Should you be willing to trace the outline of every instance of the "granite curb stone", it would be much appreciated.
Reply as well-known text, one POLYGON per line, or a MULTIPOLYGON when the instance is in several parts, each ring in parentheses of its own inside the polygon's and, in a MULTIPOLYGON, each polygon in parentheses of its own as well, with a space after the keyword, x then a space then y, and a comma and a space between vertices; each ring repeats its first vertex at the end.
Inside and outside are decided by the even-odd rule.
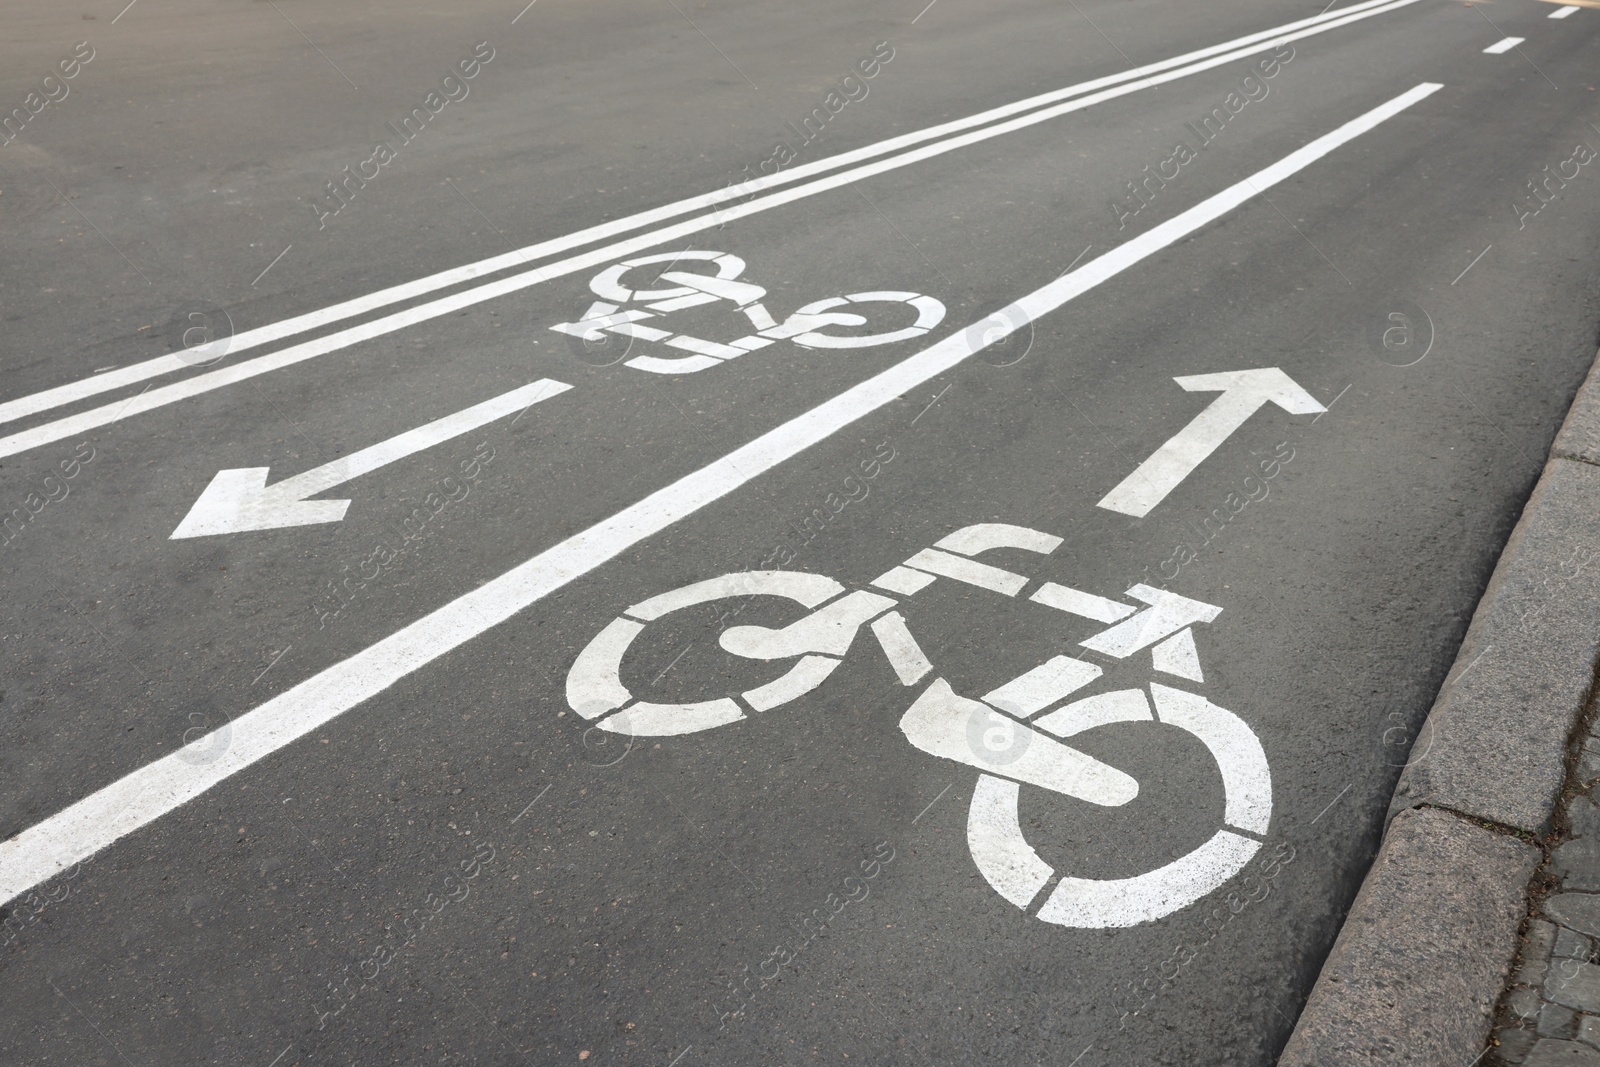
POLYGON ((1475 614, 1452 673, 1434 704, 1423 735, 1431 737, 1431 748, 1403 771, 1389 813, 1425 804, 1440 806, 1497 824, 1542 835, 1548 833, 1566 771, 1567 746, 1589 694, 1600 649, 1600 541, 1594 518, 1600 515, 1600 466, 1560 458, 1550 460, 1510 539, 1475 614))
POLYGON ((1552 447, 1551 455, 1600 465, 1600 359, 1597 359, 1579 390, 1552 447))
POLYGON ((1410 1064, 1600 1067, 1600 891, 1600 806, 1583 793, 1600 783, 1600 735, 1579 732, 1593 695, 1600 648, 1600 435, 1600 361, 1598 356, 1558 434, 1543 472, 1501 555, 1457 657, 1419 735, 1428 740, 1396 785, 1385 838, 1278 1063, 1284 1067, 1410 1064), (1565 889, 1529 910, 1552 876, 1565 889), (1500 1028, 1486 1047, 1497 996, 1500 1028))
POLYGON ((1342 928, 1291 1039, 1278 1062, 1281 1067, 1329 1067, 1348 1064, 1470 1064, 1485 1048, 1493 1005, 1508 976, 1517 947, 1517 929, 1525 914, 1525 886, 1542 856, 1536 847, 1512 836, 1485 829, 1446 811, 1423 809, 1398 814, 1342 928))

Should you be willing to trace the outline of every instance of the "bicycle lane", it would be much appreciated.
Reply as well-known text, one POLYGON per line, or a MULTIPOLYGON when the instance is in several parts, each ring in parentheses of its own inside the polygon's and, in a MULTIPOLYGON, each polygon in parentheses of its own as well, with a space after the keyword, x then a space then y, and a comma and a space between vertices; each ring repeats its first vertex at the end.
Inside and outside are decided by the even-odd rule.
MULTIPOLYGON (((676 583, 692 570, 694 576, 745 566, 753 565, 754 561, 745 561, 716 556, 713 552, 694 552, 694 542, 707 540, 707 532, 700 524, 702 520, 695 520, 695 529, 686 526, 683 533, 672 533, 662 537, 660 545, 651 544, 653 557, 647 565, 641 563, 636 570, 633 564, 619 564, 617 579, 628 588, 644 593, 659 591, 676 583), (687 550, 689 555, 689 562, 685 561, 681 556, 687 550), (714 557, 717 561, 714 566, 710 562, 714 557)), ((855 488, 841 480, 845 497, 857 495, 870 469, 874 469, 878 472, 872 475, 874 491, 880 493, 879 499, 886 495, 891 483, 881 480, 896 472, 896 464, 904 464, 910 453, 897 452, 892 435, 886 435, 889 452, 880 452, 883 443, 863 438, 859 447, 864 449, 862 456, 834 456, 826 461, 831 464, 835 459, 843 459, 840 469, 851 472, 846 476, 856 478, 855 488), (884 456, 894 456, 886 462, 884 456)), ((916 549, 932 543, 934 530, 925 530, 930 535, 917 540, 908 540, 902 537, 891 549, 883 546, 891 538, 881 535, 875 539, 875 545, 869 549, 864 542, 861 548, 862 559, 872 565, 868 566, 857 565, 848 560, 841 560, 836 568, 831 559, 827 568, 840 573, 846 570, 855 571, 852 580, 854 584, 860 585, 891 563, 904 558, 916 549)), ((937 505, 926 499, 917 502, 920 507, 906 507, 896 508, 896 521, 905 521, 902 516, 925 509, 930 513, 934 511, 936 506, 944 507, 946 512, 965 510, 970 513, 975 510, 984 511, 990 510, 988 503, 979 503, 979 499, 991 496, 995 499, 1028 500, 1036 497, 1037 493, 1030 493, 1026 483, 1019 485, 1014 481, 1003 488, 996 486, 991 493, 980 493, 978 499, 974 499, 970 487, 964 492, 964 498, 937 505)), ((844 869, 834 867, 835 862, 843 862, 846 850, 839 838, 849 834, 842 834, 836 837, 830 831, 826 847, 821 841, 813 841, 811 847, 825 853, 825 863, 797 860, 794 868, 784 873, 781 877, 798 881, 795 872, 800 871, 807 884, 819 884, 827 879, 810 878, 804 876, 821 871, 824 865, 831 869, 844 869)), ((651 825, 651 831, 659 830, 665 833, 668 839, 665 845, 668 854, 681 850, 685 854, 700 854, 706 852, 705 841, 698 832, 700 825, 726 825, 714 819, 698 818, 693 820, 687 830, 674 830, 659 823, 651 825)), ((859 687, 869 684, 860 679, 842 673, 856 668, 857 664, 853 663, 841 669, 841 677, 835 679, 830 685, 838 684, 847 692, 865 692, 871 699, 866 702, 870 706, 883 703, 888 697, 873 691, 869 686, 863 690, 859 687)), ((906 406, 903 414, 908 428, 933 425, 928 420, 938 417, 941 411, 937 404, 923 409, 920 405, 906 406)), ((658 803, 651 799, 649 793, 628 797, 629 804, 615 804, 610 812, 618 818, 618 825, 625 825, 628 817, 623 811, 624 807, 636 814, 641 808, 658 803)), ((960 835, 957 831, 954 835, 957 847, 947 858, 949 863, 938 864, 938 879, 947 881, 950 871, 968 869, 961 865, 967 862, 959 839, 960 835)), ((952 451, 948 446, 941 449, 943 462, 930 464, 931 469, 925 468, 922 472, 922 477, 914 479, 920 484, 936 481, 935 472, 942 470, 949 472, 963 469, 960 465, 947 462, 952 451)), ((418 679, 418 684, 427 686, 425 691, 432 691, 435 684, 446 681, 451 683, 449 688, 439 688, 436 692, 453 694, 445 700, 453 704, 460 699, 454 692, 460 688, 463 678, 453 675, 449 677, 429 680, 418 679)), ((880 874, 873 877, 883 877, 894 871, 899 854, 884 867, 882 857, 888 853, 877 850, 875 840, 870 850, 862 857, 850 857, 852 862, 859 858, 871 864, 875 859, 879 866, 880 874)), ((731 758, 726 758, 725 774, 714 777, 719 783, 719 788, 735 788, 740 782, 740 772, 733 768, 731 758)), ((825 779, 832 774, 840 780, 849 782, 851 788, 856 788, 862 774, 858 769, 851 778, 845 776, 850 773, 844 766, 836 768, 825 768, 820 772, 825 779)), ((780 829, 775 813, 768 813, 774 816, 772 823, 761 828, 764 832, 758 835, 753 834, 751 839, 764 841, 781 840, 780 829)), ((828 744, 827 738, 834 736, 824 728, 820 733, 807 739, 807 746, 801 746, 802 751, 822 751, 828 744)), ((946 516, 941 513, 937 517, 918 515, 918 521, 926 525, 946 527, 963 524, 964 519, 954 514, 948 516, 955 521, 938 522, 946 516)), ((945 608, 940 612, 935 612, 935 616, 957 614, 971 616, 980 609, 975 605, 956 603, 945 608)), ((593 617, 586 619, 587 629, 584 633, 571 633, 570 638, 573 650, 581 646, 595 629, 596 621, 593 617)), ((1003 925, 1009 912, 984 911, 985 905, 975 905, 984 917, 978 920, 1003 925)), ((638 877, 669 877, 658 867, 650 867, 650 860, 636 858, 622 863, 625 869, 629 863, 641 864, 652 870, 655 874, 634 872, 638 877)), ((988 646, 972 638, 969 631, 969 652, 974 659, 982 659, 988 646)), ((995 672, 1004 677, 1009 676, 1012 667, 1028 658, 1019 650, 1016 654, 1016 659, 1007 666, 1006 670, 995 672)), ((906 788, 907 783, 902 780, 891 784, 906 795, 895 799, 910 800, 914 789, 906 788)), ((397 692, 384 698, 384 704, 388 704, 391 699, 403 704, 415 696, 397 692)), ((1199 762, 1192 758, 1196 753, 1177 753, 1185 758, 1171 760, 1175 765, 1191 765, 1199 762)), ((1027 960, 1017 957, 997 966, 1024 968, 1030 966, 1027 960)), ((995 464, 989 463, 982 467, 982 477, 993 479, 997 477, 995 464)), ((950 651, 951 643, 948 639, 939 643, 941 655, 945 661, 950 658, 943 654, 950 651)), ((552 667, 552 677, 546 681, 557 683, 564 665, 552 667)), ((485 640, 498 652, 504 649, 498 645, 500 637, 492 635, 485 640)), ((890 740, 898 740, 892 735, 893 721, 899 716, 891 715, 886 725, 891 732, 884 735, 890 740)), ((587 599, 593 599, 594 588, 584 586, 579 589, 587 599)), ((973 887, 975 900, 977 893, 988 894, 991 890, 980 884, 973 887)), ((1204 796, 1204 783, 1196 782, 1193 792, 1204 796)), ((969 473, 963 471, 963 475, 968 482, 979 475, 977 471, 969 473)), ((753 958, 758 964, 765 961, 765 949, 753 958)), ((1026 569, 1026 561, 1019 558, 1015 565, 1019 571, 1026 569)), ((1117 589, 1099 589, 1107 596, 1117 596, 1117 589)), ((919 795, 917 799, 930 794, 938 795, 938 791, 930 788, 919 795)), ((1059 577, 1070 584, 1073 580, 1071 575, 1060 572, 1059 577)), ((1136 753, 1125 753, 1119 750, 1119 757, 1126 755, 1136 763, 1136 753)), ((1102 975, 1116 968, 1108 966, 1096 968, 1102 975)), ((825 822, 828 818, 839 819, 837 813, 830 812, 822 817, 825 822)), ((872 747, 873 758, 878 758, 876 754, 889 749, 872 747)), ((999 665, 992 663, 983 663, 983 667, 993 671, 999 665)), ((898 915, 893 926, 903 928, 905 924, 898 915)), ((1046 645, 1057 641, 1057 637, 1041 638, 1046 645)), ((899 696, 901 691, 889 688, 887 695, 899 696)), ((1179 837, 1185 826, 1174 827, 1174 834, 1179 837)), ((763 878, 757 883, 771 887, 771 880, 763 878)), ((974 996, 980 995, 982 990, 974 988, 967 991, 974 996)), ((665 677, 663 684, 670 684, 673 675, 669 672, 665 677)), ((963 682, 962 691, 978 691, 963 682)), ((733 964, 713 963, 713 967, 733 967, 733 964)), ((948 398, 940 402, 949 406, 956 398, 948 398)), ((927 814, 930 819, 934 817, 932 813, 941 810, 936 806, 927 814)), ((426 716, 420 716, 418 722, 418 729, 427 732, 420 724, 426 716)), ((931 893, 933 879, 929 879, 925 886, 931 893)), ((860 502, 863 507, 873 499, 869 496, 860 502)), ((660 996, 659 987, 652 982, 645 988, 655 988, 660 996)), ((885 535, 892 533, 898 536, 900 531, 879 531, 885 535)), ((721 812, 731 818, 736 816, 738 812, 721 812)), ((950 1040, 950 1035, 945 1033, 939 1036, 941 1040, 950 1040)), ((906 807, 907 819, 911 818, 912 807, 906 807)), ((1210 800, 1215 803, 1218 799, 1214 789, 1210 800)), ((877 822, 872 829, 883 829, 883 823, 877 822)), ((812 1038, 817 1037, 820 1032, 814 1030, 809 1033, 812 1038)), ((836 823, 827 827, 831 831, 839 829, 836 823)), ((930 787, 941 784, 931 780, 926 784, 930 787)), ((658 931, 665 939, 667 935, 664 927, 658 931)), ((994 977, 992 971, 986 978, 992 984, 994 977)), ((849 515, 849 510, 835 513, 841 516, 849 515)), ((960 490, 949 490, 953 496, 960 494, 960 490)), ((964 994, 957 1000, 969 1002, 964 994)), ((619 605, 632 600, 615 600, 619 605)), ((445 744, 450 744, 455 739, 443 739, 445 744)), ((802 1020, 799 1026, 808 1026, 809 1022, 802 1020)), ((959 664, 948 669, 958 672, 959 664)), ((909 784, 921 787, 922 782, 913 782, 909 784)), ((945 796, 943 802, 949 802, 953 797, 945 796)), ((492 659, 494 654, 486 651, 485 655, 492 659)), ((1141 781, 1145 778, 1144 769, 1141 769, 1141 781)), ((954 973, 953 965, 949 971, 936 973, 954 973)), ((983 515, 982 518, 994 518, 999 516, 983 515)), ((759 540, 754 537, 747 537, 742 540, 759 540)), ((846 893, 854 893, 854 889, 846 888, 846 893)), ((904 741, 898 741, 900 748, 904 748, 904 741)), ((604 861, 597 861, 597 866, 604 866, 604 861)), ((1025 468, 1030 464, 1025 462, 1019 465, 1025 468)), ((571 630, 576 630, 577 626, 567 626, 571 630)), ((780 757, 773 765, 783 762, 780 757)), ((930 651, 934 643, 929 639, 930 651)), ((787 489, 797 489, 792 484, 787 489)), ((761 725, 771 725, 769 720, 761 725)), ((988 900, 992 898, 986 896, 980 899, 988 900)), ((1033 465, 1037 466, 1037 460, 1032 460, 1033 465)), ((528 815, 529 820, 537 815, 528 815)), ((669 660, 663 667, 671 665, 669 660)), ((902 465, 899 470, 908 469, 902 465)), ((976 666, 971 668, 976 674, 976 666)), ((507 807, 507 815, 512 809, 507 807)), ((865 1022, 870 1025, 870 1017, 865 1022)), ((1008 658, 1013 654, 1007 651, 1008 658)))
MULTIPOLYGON (((875 463, 877 471, 883 471, 885 463, 894 463, 895 452, 892 443, 884 442, 874 447, 872 457, 864 457, 856 464, 860 474, 851 474, 858 479, 857 484, 861 484, 858 478, 870 475, 877 476, 872 469, 875 463), (882 446, 890 450, 886 453, 881 451, 882 446)), ((671 569, 658 566, 652 570, 657 580, 671 569)), ((1148 247, 1152 249, 1162 248, 1162 241, 1148 241, 1148 247)), ((1264 184, 1270 184, 1270 177, 1258 175, 1258 180, 1264 184)), ((670 546, 674 538, 668 537, 663 539, 664 544, 670 546)), ((913 417, 913 423, 922 417, 922 412, 913 417)), ((882 863, 883 855, 878 852, 878 863, 882 863)), ((1213 213, 1205 217, 1215 217, 1213 213)), ((223 759, 229 758, 225 752, 223 759)), ((1238 196, 1244 196, 1241 190, 1238 196)), ((1173 232, 1182 232, 1181 228, 1173 232)), ((892 852, 892 843, 889 847, 892 852)), ((1412 102, 1408 99, 1405 103, 1412 102)), ((1231 206, 1230 202, 1225 206, 1231 206)))
MULTIPOLYGON (((19 541, 30 598, 11 601, 15 610, 53 623, 20 625, 13 656, 44 674, 54 702, 49 724, 16 737, 12 750, 104 751, 92 764, 42 757, 17 768, 14 779, 25 797, 4 828, 13 834, 28 824, 22 812, 49 812, 215 728, 255 702, 366 647, 415 617, 414 603, 445 603, 524 558, 527 545, 548 544, 609 515, 915 350, 915 336, 865 349, 804 348, 791 338, 690 374, 660 375, 626 365, 630 359, 710 360, 669 343, 684 336, 730 342, 759 333, 757 307, 782 321, 821 298, 887 291, 928 293, 948 307, 934 337, 947 334, 1088 255, 1082 246, 1066 262, 1042 248, 1025 267, 1012 251, 1028 217, 1008 211, 945 272, 904 235, 909 218, 942 216, 990 189, 1028 197, 1059 136, 1047 126, 1013 133, 1034 163, 1018 174, 1006 159, 945 157, 902 186, 856 185, 713 232, 746 261, 734 284, 765 285, 771 294, 740 312, 726 299, 627 324, 639 332, 677 322, 688 332, 656 339, 601 332, 592 340, 552 329, 580 321, 602 298, 587 282, 606 274, 602 289, 617 302, 615 270, 533 289, 472 315, 419 326, 326 361, 186 402, 184 409, 154 411, 92 436, 96 498, 73 503, 81 539, 19 541), (398 435, 537 382, 553 383, 539 404, 398 458, 319 494, 353 500, 343 520, 170 540, 204 498, 226 497, 218 473, 266 470, 270 484, 329 469, 398 435), (885 195, 912 203, 886 214, 876 201, 885 195), (451 548, 422 548, 455 525, 451 548), (78 645, 70 658, 51 654, 65 641, 78 645), (517 450, 497 454, 495 430, 517 450)), ((1113 132, 1121 116, 1091 131, 1105 158, 1080 169, 1081 180, 1112 188, 1144 140, 1113 132)), ((1058 188, 1048 209, 1064 232, 1106 233, 1104 211, 1058 188)), ((927 309, 878 301, 819 311, 821 315, 868 311, 895 333, 911 332, 927 309)), ((1258 126, 1255 142, 1239 146, 1230 170, 1265 164, 1298 142, 1258 126)), ((1174 209, 1201 201, 1211 190, 1198 184, 1173 194, 1174 209)), ((707 260, 653 265, 714 274, 707 260)), ((1212 85, 1229 86, 1239 77, 1231 68, 1208 76, 1212 85)), ((1146 100, 1117 101, 1123 115, 1145 113, 1146 100)), ((819 329, 844 336, 875 328, 833 324, 819 329)), ((1329 109, 1335 124, 1352 112, 1329 109)))

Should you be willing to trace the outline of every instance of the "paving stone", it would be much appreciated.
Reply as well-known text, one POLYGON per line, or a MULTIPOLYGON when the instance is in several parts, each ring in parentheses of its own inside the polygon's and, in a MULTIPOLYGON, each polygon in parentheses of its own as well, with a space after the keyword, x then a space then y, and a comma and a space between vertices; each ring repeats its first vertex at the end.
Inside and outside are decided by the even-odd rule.
POLYGON ((1600 738, 1586 737, 1581 747, 1576 774, 1578 782, 1585 787, 1600 778, 1600 738))
POLYGON ((1590 956, 1592 945, 1588 938, 1563 927, 1558 927, 1555 942, 1551 954, 1555 958, 1566 958, 1588 960, 1590 956))
POLYGON ((1600 1013, 1600 967, 1580 961, 1567 959, 1557 962, 1547 977, 1544 989, 1545 996, 1559 1004, 1587 1012, 1600 1013))
POLYGON ((1520 953, 1520 961, 1510 983, 1540 986, 1547 972, 1548 963, 1561 929, 1548 921, 1530 918, 1520 953))
POLYGON ((1585 1015, 1581 1016, 1577 1033, 1577 1040, 1600 1049, 1600 1018, 1585 1015))
POLYGON ((1545 903, 1543 910, 1546 917, 1562 926, 1593 936, 1600 936, 1600 895, 1564 892, 1550 897, 1545 903))
POLYGON ((1497 1047, 1502 1060, 1509 1064, 1516 1065, 1521 1064, 1526 1056, 1532 1049, 1537 1039, 1533 1031, 1518 1027, 1506 1027, 1496 1032, 1497 1047))
POLYGON ((1600 837, 1600 807, 1588 796, 1580 795, 1573 798, 1568 807, 1567 814, 1573 837, 1578 838, 1600 837))
POLYGON ((1593 891, 1600 890, 1600 837, 1588 837, 1567 841, 1555 849, 1552 855, 1552 868, 1566 890, 1593 891))
POLYGON ((1600 1051, 1575 1041, 1545 1039, 1538 1041, 1531 1053, 1524 1059, 1522 1067, 1600 1067, 1600 1051))
POLYGON ((1571 1009, 1554 1003, 1545 1003, 1541 1009, 1536 1031, 1540 1037, 1572 1038, 1575 1034, 1577 1029, 1577 1013, 1571 1009))
MULTIPOLYGON (((1574 546, 1589 543, 1600 506, 1600 465, 1551 458, 1510 538, 1472 620, 1457 661, 1465 664, 1442 689, 1427 719, 1428 751, 1413 755, 1396 788, 1390 814, 1428 803, 1542 835, 1549 832, 1565 777, 1567 742, 1583 712, 1600 646, 1600 565, 1574 567, 1574 546)), ((1593 771, 1600 778, 1600 742, 1596 745, 1593 771)))
POLYGON ((1530 1020, 1536 1017, 1539 1013, 1542 1002, 1538 989, 1523 986, 1519 986, 1510 993, 1506 1000, 1508 1010, 1519 1019, 1530 1020))

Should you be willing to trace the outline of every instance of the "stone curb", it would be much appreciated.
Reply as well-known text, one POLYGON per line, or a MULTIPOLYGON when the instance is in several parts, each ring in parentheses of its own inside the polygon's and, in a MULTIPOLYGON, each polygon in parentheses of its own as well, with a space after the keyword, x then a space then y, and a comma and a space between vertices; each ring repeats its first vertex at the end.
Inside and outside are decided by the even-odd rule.
POLYGON ((1450 1064, 1465 1067, 1483 1050, 1491 1014, 1517 947, 1517 931, 1526 913, 1524 888, 1543 854, 1534 845, 1477 826, 1445 811, 1425 809, 1402 812, 1394 821, 1320 975, 1314 991, 1279 1062, 1280 1067, 1329 1067, 1336 1064, 1450 1064))
MULTIPOLYGON (((1483 1064, 1493 1016, 1519 951, 1531 953, 1519 933, 1529 920, 1529 881, 1545 859, 1544 847, 1564 820, 1559 806, 1578 729, 1591 702, 1600 644, 1600 367, 1598 356, 1559 432, 1544 471, 1501 555, 1450 672, 1420 732, 1393 796, 1385 838, 1281 1057, 1280 1067, 1393 1064, 1483 1064)), ((1525 1062, 1587 1064, 1600 1052, 1570 1040, 1564 1030, 1525 1062)), ((1581 739, 1585 765, 1600 755, 1600 740, 1581 739)), ((1595 968, 1596 995, 1600 997, 1600 967, 1595 968)))

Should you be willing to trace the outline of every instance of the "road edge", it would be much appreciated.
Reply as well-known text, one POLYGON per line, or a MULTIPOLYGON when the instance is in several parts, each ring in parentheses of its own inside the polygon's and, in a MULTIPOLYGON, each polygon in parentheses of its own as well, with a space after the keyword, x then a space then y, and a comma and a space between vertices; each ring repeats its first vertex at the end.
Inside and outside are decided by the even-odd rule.
POLYGON ((1510 975, 1530 908, 1529 882, 1544 860, 1574 741, 1589 708, 1600 651, 1600 565, 1587 567, 1591 555, 1600 559, 1600 532, 1584 528, 1600 508, 1600 358, 1598 354, 1558 432, 1543 471, 1495 567, 1453 666, 1415 740, 1393 795, 1383 840, 1278 1062, 1281 1067, 1330 1067, 1334 1065, 1476 1063, 1487 1047, 1496 1004, 1510 975))

